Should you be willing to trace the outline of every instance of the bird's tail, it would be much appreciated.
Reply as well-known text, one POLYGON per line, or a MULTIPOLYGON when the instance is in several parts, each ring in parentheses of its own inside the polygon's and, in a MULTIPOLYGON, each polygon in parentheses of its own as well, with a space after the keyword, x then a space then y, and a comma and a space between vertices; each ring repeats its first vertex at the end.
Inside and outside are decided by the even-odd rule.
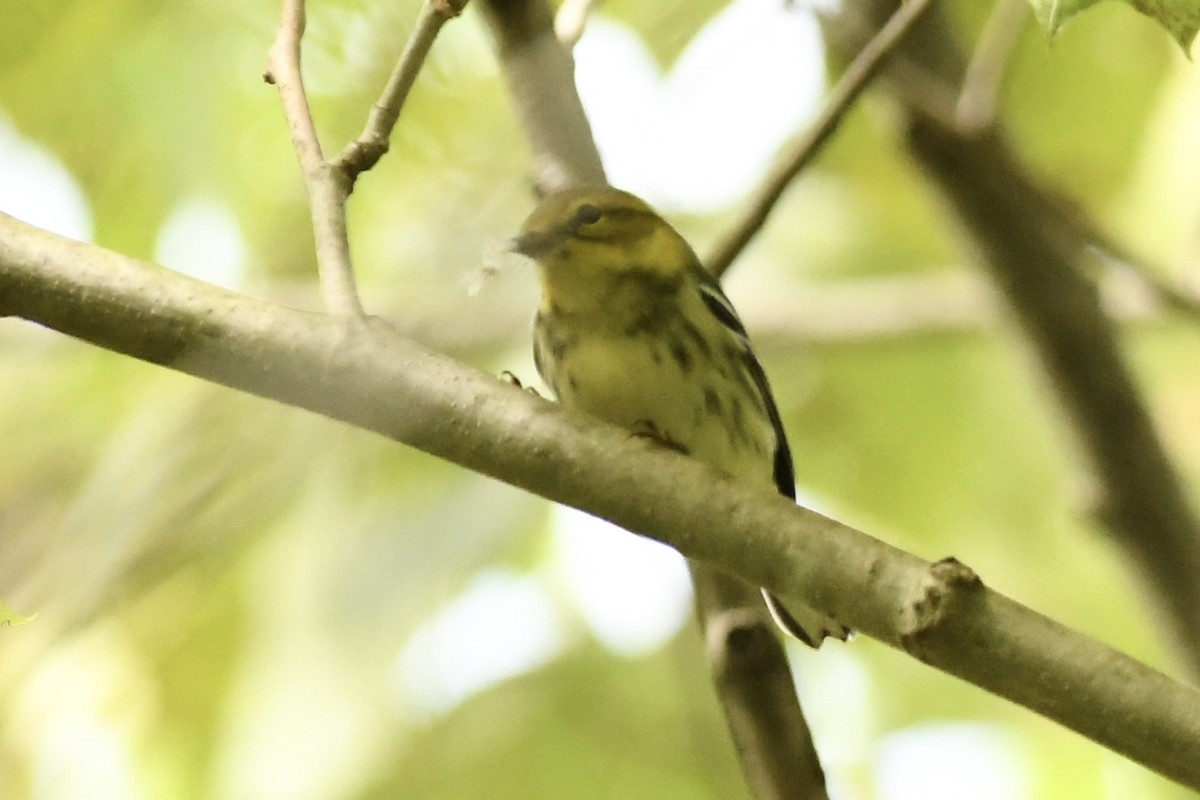
POLYGON ((786 632, 810 647, 818 648, 825 638, 834 638, 845 642, 850 637, 851 630, 827 615, 816 611, 806 606, 796 606, 794 611, 784 606, 780 599, 765 589, 762 593, 769 612, 777 625, 786 632))

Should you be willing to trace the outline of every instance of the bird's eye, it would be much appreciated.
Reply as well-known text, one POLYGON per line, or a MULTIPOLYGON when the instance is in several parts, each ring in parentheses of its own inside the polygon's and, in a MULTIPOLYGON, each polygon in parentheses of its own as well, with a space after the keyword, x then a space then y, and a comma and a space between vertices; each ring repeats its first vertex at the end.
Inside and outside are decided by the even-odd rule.
POLYGON ((590 204, 584 204, 578 208, 573 219, 573 227, 577 228, 582 226, 594 224, 600 220, 602 216, 602 211, 597 206, 590 204))

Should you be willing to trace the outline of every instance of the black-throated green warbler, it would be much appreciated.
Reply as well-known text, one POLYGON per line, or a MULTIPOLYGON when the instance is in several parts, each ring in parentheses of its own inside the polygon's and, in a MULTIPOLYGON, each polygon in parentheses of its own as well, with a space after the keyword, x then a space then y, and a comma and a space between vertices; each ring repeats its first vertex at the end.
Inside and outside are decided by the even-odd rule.
MULTIPOLYGON (((630 429, 649 433, 743 481, 776 487, 783 495, 796 496, 790 451, 768 382, 733 306, 682 236, 641 199, 609 186, 569 189, 546 198, 529 216, 511 247, 539 264, 543 294, 534 329, 534 358, 540 374, 562 404, 630 429)), ((785 609, 771 595, 764 593, 773 616, 787 631, 814 647, 827 635, 845 639, 848 630, 823 614, 804 607, 785 609)))

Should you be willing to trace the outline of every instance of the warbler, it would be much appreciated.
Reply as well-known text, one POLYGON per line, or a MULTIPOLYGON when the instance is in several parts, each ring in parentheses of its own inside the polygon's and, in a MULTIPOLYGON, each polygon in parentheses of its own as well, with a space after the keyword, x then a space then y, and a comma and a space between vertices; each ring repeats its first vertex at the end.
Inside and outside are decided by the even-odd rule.
MULTIPOLYGON (((534 323, 534 358, 539 373, 561 404, 640 433, 649 434, 749 484, 774 485, 780 493, 795 499, 794 469, 787 439, 766 377, 733 306, 684 238, 645 202, 624 190, 601 186, 565 190, 547 197, 527 218, 511 248, 538 263, 543 296, 534 323)), ((770 593, 763 593, 773 617, 787 631, 814 648, 827 636, 845 639, 850 631, 827 616, 805 607, 785 609, 770 593)))

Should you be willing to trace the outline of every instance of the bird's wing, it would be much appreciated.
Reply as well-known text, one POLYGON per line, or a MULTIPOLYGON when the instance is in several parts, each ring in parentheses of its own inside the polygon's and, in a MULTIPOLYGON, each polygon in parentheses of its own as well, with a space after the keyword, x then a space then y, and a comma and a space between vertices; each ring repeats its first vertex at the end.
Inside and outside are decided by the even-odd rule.
POLYGON ((795 476, 791 453, 778 409, 766 375, 751 346, 747 332, 731 303, 710 273, 699 267, 698 286, 701 298, 708 309, 731 333, 738 341, 745 358, 753 382, 762 399, 775 434, 776 444, 774 455, 774 479, 778 492, 795 500, 795 476))

